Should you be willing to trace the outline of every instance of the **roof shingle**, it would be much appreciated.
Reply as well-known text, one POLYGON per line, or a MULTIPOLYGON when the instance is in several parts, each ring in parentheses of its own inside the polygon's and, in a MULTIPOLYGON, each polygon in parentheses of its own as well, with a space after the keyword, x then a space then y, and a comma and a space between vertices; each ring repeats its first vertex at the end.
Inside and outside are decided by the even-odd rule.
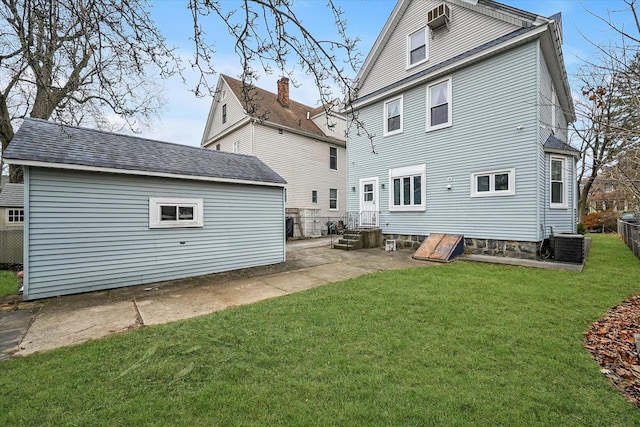
POLYGON ((24 184, 8 183, 5 185, 0 193, 0 207, 24 207, 24 184))
POLYGON ((152 140, 138 137, 58 124, 39 119, 26 118, 3 155, 7 163, 22 164, 33 162, 54 163, 60 165, 68 165, 72 170, 74 165, 127 171, 138 174, 161 174, 212 180, 239 181, 274 184, 286 184, 286 181, 256 157, 211 150, 152 140))

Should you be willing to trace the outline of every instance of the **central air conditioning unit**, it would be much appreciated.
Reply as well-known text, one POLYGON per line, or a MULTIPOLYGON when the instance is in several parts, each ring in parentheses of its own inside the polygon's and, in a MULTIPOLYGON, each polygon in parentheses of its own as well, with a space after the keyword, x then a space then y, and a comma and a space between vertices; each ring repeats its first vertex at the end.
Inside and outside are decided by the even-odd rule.
POLYGON ((431 10, 427 14, 427 25, 433 30, 435 30, 443 27, 447 27, 450 20, 450 16, 451 14, 449 6, 443 3, 431 10))
POLYGON ((580 234, 555 234, 553 237, 554 255, 556 261, 561 262, 580 264, 584 261, 585 253, 584 235, 580 234))

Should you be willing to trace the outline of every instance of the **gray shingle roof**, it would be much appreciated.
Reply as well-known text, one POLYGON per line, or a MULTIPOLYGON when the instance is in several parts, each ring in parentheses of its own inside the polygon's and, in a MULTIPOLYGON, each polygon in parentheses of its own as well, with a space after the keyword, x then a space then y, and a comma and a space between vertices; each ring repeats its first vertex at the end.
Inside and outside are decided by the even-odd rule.
POLYGON ((544 146, 545 150, 560 151, 573 156, 579 156, 581 152, 568 144, 556 138, 552 133, 545 142, 544 146))
POLYGON ((24 184, 8 183, 5 185, 0 193, 0 207, 24 207, 24 184))
POLYGON ((165 142, 83 128, 62 125, 38 119, 26 118, 2 157, 10 163, 25 164, 32 162, 54 163, 67 166, 72 169, 76 166, 122 170, 137 174, 155 174, 185 176, 197 179, 244 181, 273 184, 286 184, 286 181, 256 157, 210 150, 165 142))

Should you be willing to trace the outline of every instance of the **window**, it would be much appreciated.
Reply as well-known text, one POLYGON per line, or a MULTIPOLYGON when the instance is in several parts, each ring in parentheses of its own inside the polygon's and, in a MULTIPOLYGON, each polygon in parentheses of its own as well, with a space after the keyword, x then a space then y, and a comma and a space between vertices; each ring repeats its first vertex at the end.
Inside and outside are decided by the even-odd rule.
POLYGON ((389 170, 390 201, 389 206, 390 211, 424 211, 426 207, 426 165, 422 165, 408 166, 389 170))
POLYGON ((221 149, 221 144, 216 144, 215 149, 216 151, 220 151, 221 149))
POLYGON ((223 124, 226 123, 227 119, 227 104, 224 104, 222 107, 222 122, 223 124))
POLYGON ((451 78, 449 78, 429 86, 427 87, 427 131, 434 130, 446 127, 451 126, 452 122, 451 117, 451 78))
POLYGON ((24 222, 24 209, 8 209, 7 211, 8 221, 6 222, 13 223, 20 223, 24 222))
POLYGON ((330 189, 329 200, 329 209, 332 210, 337 210, 338 208, 338 190, 336 189, 330 189))
POLYGON ((190 227, 203 227, 203 199, 173 198, 159 198, 151 197, 149 200, 149 228, 167 228, 190 227))
POLYGON ((316 204, 317 202, 317 190, 312 190, 312 203, 316 204))
POLYGON ((427 31, 426 27, 424 27, 408 36, 408 67, 413 66, 425 61, 427 58, 427 31))
POLYGON ((333 170, 337 170, 337 148, 333 147, 330 147, 330 169, 333 170))
POLYGON ((240 151, 240 143, 239 141, 235 141, 233 144, 233 152, 235 153, 239 153, 240 151))
POLYGON ((556 157, 551 157, 550 162, 550 171, 551 193, 550 208, 568 208, 567 197, 567 183, 566 162, 566 158, 556 157))
POLYGON ((402 116, 402 104, 403 98, 399 97, 390 101, 385 102, 384 107, 385 122, 384 127, 384 135, 389 135, 402 132, 403 125, 402 116))
POLYGON ((515 195, 515 168, 509 168, 511 169, 477 172, 471 174, 471 197, 479 197, 502 196, 515 195))
POLYGON ((374 201, 374 191, 373 184, 365 184, 363 187, 363 200, 366 202, 370 202, 374 201))

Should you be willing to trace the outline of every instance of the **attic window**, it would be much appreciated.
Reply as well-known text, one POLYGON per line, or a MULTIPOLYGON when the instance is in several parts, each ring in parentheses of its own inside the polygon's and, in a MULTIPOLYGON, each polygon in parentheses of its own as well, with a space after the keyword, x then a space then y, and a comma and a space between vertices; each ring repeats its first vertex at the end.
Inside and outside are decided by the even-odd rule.
POLYGON ((419 30, 413 33, 408 36, 408 67, 416 65, 427 60, 427 31, 425 26, 419 30))

